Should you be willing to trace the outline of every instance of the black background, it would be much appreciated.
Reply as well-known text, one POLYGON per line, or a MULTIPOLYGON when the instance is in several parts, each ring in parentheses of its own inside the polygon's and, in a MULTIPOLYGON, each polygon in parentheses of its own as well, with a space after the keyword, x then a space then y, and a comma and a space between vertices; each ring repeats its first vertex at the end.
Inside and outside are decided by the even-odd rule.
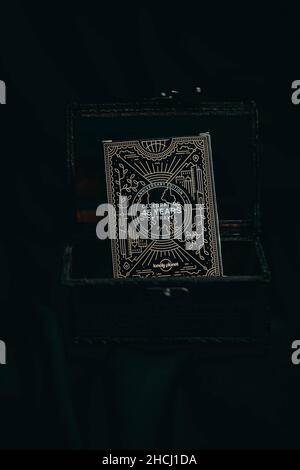
MULTIPOLYGON (((142 3, 110 2, 105 6, 73 3, 67 6, 42 3, 31 5, 15 1, 1 3, 0 52, 0 78, 7 84, 7 106, 0 106, 1 204, 1 244, 0 261, 1 297, 0 338, 6 340, 9 364, 0 370, 0 448, 39 447, 125 447, 161 446, 210 448, 227 447, 298 447, 298 431, 300 369, 290 363, 291 341, 300 338, 298 296, 300 251, 298 210, 299 160, 298 126, 300 109, 291 102, 291 82, 300 78, 299 61, 299 16, 287 3, 264 10, 250 3, 231 6, 209 5, 203 3, 175 5, 142 3), (189 96, 197 86, 201 87, 204 100, 256 100, 261 116, 262 172, 262 217, 264 245, 273 276, 273 297, 271 351, 265 358, 204 361, 185 369, 167 393, 168 399, 162 407, 160 434, 143 431, 149 417, 128 419, 122 413, 130 401, 130 388, 114 397, 98 394, 94 381, 101 367, 111 370, 129 370, 136 377, 142 368, 138 355, 131 351, 119 351, 120 356, 109 357, 101 362, 80 363, 75 372, 66 365, 52 363, 45 344, 45 336, 51 328, 52 309, 57 300, 63 242, 70 236, 71 201, 67 185, 65 108, 69 102, 94 102, 128 100, 157 96, 174 88, 189 96), (55 384, 78 371, 82 366, 88 371, 87 382, 71 392, 80 438, 68 436, 63 423, 69 411, 57 395, 55 384), (185 416, 175 418, 170 404, 183 382, 185 386, 182 392, 186 408, 185 416), (106 410, 106 419, 101 413, 106 410)), ((153 373, 153 382, 162 380, 153 373)))

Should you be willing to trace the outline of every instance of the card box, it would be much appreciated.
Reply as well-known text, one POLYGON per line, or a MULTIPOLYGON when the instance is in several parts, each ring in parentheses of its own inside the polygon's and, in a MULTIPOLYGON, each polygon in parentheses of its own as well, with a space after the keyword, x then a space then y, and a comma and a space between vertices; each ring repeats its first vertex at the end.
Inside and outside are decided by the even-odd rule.
POLYGON ((117 278, 140 277, 161 277, 220 276, 222 271, 219 230, 213 173, 213 168, 210 139, 210 135, 207 133, 196 136, 188 136, 154 139, 123 141, 104 141, 103 145, 106 175, 108 201, 111 206, 110 218, 105 214, 99 225, 101 239, 108 231, 107 223, 110 224, 112 251, 113 275, 117 278))

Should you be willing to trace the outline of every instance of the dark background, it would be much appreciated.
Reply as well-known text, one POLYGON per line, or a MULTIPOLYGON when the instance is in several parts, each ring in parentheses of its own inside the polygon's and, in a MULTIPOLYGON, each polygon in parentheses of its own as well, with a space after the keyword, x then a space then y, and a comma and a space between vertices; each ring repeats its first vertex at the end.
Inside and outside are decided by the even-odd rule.
POLYGON ((174 6, 109 2, 106 7, 85 4, 54 7, 44 2, 33 6, 12 1, 1 4, 0 51, 0 78, 7 84, 7 106, 0 106, 1 206, 1 234, 0 269, 1 289, 0 338, 7 342, 8 366, 0 368, 0 448, 85 447, 189 447, 206 448, 299 447, 298 430, 300 370, 291 364, 291 341, 300 338, 298 296, 300 251, 298 210, 299 162, 298 128, 300 108, 291 103, 291 82, 300 78, 299 61, 299 15, 285 4, 264 11, 250 3, 232 7, 204 4, 174 6), (181 353, 151 356, 126 349, 100 351, 98 360, 78 360, 75 366, 63 362, 60 342, 50 352, 48 336, 56 336, 55 306, 57 302, 63 242, 70 236, 71 199, 67 181, 66 156, 66 106, 71 102, 94 102, 128 100, 157 96, 174 89, 189 95, 200 85, 204 100, 256 100, 261 114, 262 174, 262 217, 264 246, 273 277, 273 299, 271 349, 264 358, 221 358, 193 363, 181 353), (104 377, 109 386, 102 391, 99 376, 104 377), (69 395, 60 388, 61 383, 69 383, 69 395))

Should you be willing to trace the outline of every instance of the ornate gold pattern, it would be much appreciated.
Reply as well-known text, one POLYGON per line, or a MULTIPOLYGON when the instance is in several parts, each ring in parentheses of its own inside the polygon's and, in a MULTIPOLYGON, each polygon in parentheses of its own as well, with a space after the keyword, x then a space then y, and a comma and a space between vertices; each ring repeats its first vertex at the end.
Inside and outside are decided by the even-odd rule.
MULTIPOLYGON (((129 204, 139 203, 148 206, 175 204, 183 208, 185 204, 189 204, 194 208, 196 204, 204 204, 204 246, 197 251, 187 250, 185 247, 186 239, 177 239, 175 235, 169 239, 161 239, 139 238, 135 240, 129 238, 112 240, 112 256, 114 277, 189 276, 215 276, 222 275, 222 266, 219 239, 209 134, 202 134, 198 136, 176 137, 168 139, 151 139, 135 141, 103 142, 105 160, 108 202, 114 205, 117 215, 117 233, 127 229, 127 219, 120 217, 119 196, 127 196, 129 204)), ((195 226, 195 213, 190 213, 193 228, 195 226)))

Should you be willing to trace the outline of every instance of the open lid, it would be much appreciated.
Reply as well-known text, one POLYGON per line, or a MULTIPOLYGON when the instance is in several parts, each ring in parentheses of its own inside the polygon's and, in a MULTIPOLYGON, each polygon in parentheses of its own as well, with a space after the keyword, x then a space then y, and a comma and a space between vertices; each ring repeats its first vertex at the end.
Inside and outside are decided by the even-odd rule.
POLYGON ((257 110, 255 104, 239 102, 199 103, 188 104, 169 99, 135 103, 74 105, 70 109, 68 124, 68 159, 71 181, 74 192, 74 205, 76 223, 83 224, 94 223, 98 220, 95 210, 100 203, 107 202, 105 173, 102 140, 124 140, 150 138, 164 138, 174 136, 196 135, 203 132, 210 132, 211 138, 217 204, 221 231, 232 228, 252 233, 257 232, 259 228, 258 132, 257 110))

